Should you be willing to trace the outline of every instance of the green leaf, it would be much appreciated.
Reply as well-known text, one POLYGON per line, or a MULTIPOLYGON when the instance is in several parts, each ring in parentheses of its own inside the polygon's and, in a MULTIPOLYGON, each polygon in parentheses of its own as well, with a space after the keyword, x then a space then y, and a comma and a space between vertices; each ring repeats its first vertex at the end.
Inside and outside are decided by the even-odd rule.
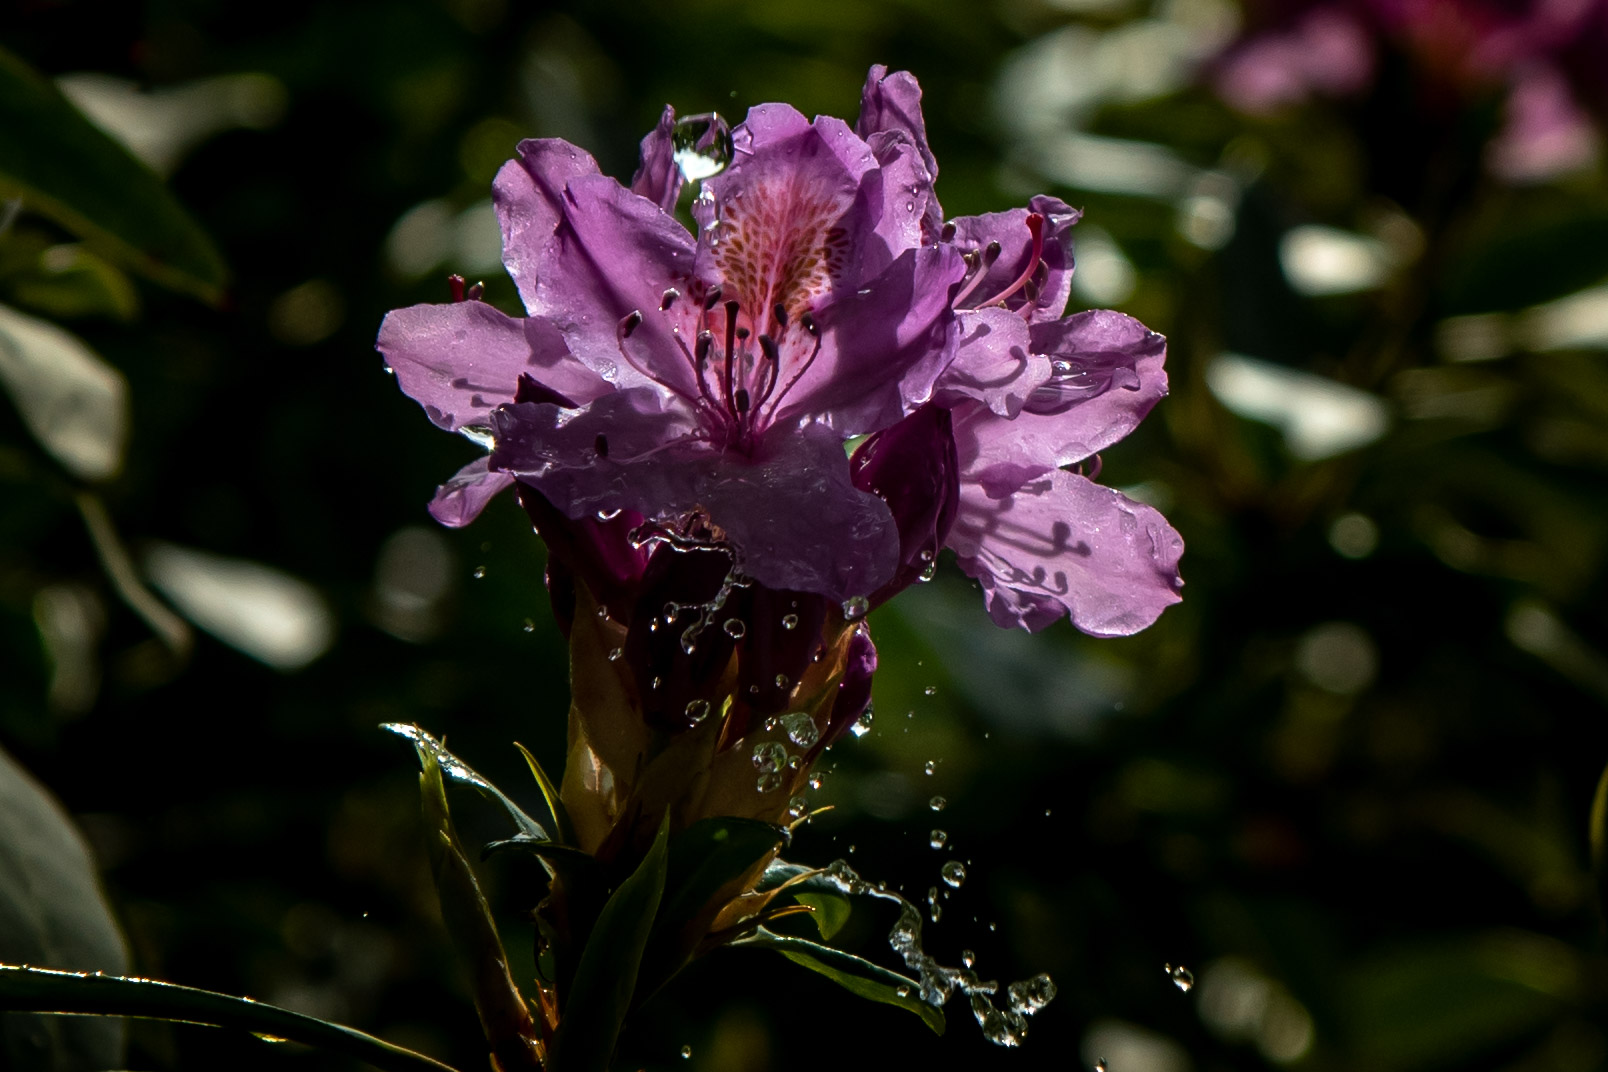
POLYGON ((515 742, 515 747, 520 751, 538 784, 558 831, 557 841, 573 846, 577 842, 566 809, 562 803, 559 790, 546 773, 534 756, 520 742, 515 742))
POLYGON ((443 743, 415 724, 385 723, 380 728, 413 741, 423 767, 429 760, 438 765, 441 775, 455 782, 471 786, 502 806, 514 823, 520 835, 543 842, 552 840, 544 828, 501 791, 448 750, 443 743))
POLYGON ((779 935, 761 927, 753 936, 734 942, 733 946, 772 949, 792 961, 824 976, 858 996, 904 1009, 917 1015, 937 1034, 944 1034, 945 1020, 942 1010, 919 999, 920 986, 915 981, 864 959, 831 947, 803 939, 779 935))
POLYGON ((49 81, 13 55, 0 48, 0 200, 21 197, 28 208, 50 218, 152 280, 214 304, 220 301, 227 274, 224 263, 207 236, 153 173, 83 116, 49 81))
POLYGON ((74 973, 0 963, 0 1008, 52 1013, 134 1017, 182 1021, 210 1026, 237 1028, 355 1057, 387 1072, 452 1072, 451 1067, 424 1055, 346 1027, 249 999, 147 979, 74 973))
MULTIPOLYGON (((29 963, 64 969, 126 972, 128 962, 123 940, 104 899, 89 851, 55 798, 0 750, 0 961, 29 963)), ((0 1068, 56 1069, 120 1067, 123 1061, 123 1024, 113 1020, 60 1019, 16 1014, 0 1016, 0 1068)))
POLYGON ((668 861, 668 814, 638 869, 622 882, 602 909, 583 952, 564 1008, 548 1072, 605 1072, 635 990, 643 954, 665 890, 668 861))
POLYGON ((420 748, 423 769, 420 776, 427 844, 445 926, 469 971, 475 1004, 487 1041, 504 1072, 522 1072, 541 1068, 536 1052, 542 1032, 509 972, 506 954, 489 907, 452 827, 441 769, 433 753, 420 748))
POLYGON ((644 997, 652 994, 684 967, 722 908, 748 886, 748 876, 784 843, 788 834, 777 825, 750 819, 717 817, 698 821, 671 839, 664 899, 643 961, 641 991, 644 997))
POLYGON ((795 895, 795 901, 812 909, 811 916, 824 942, 830 941, 847 922, 851 914, 852 906, 848 898, 839 894, 819 892, 803 892, 795 895))

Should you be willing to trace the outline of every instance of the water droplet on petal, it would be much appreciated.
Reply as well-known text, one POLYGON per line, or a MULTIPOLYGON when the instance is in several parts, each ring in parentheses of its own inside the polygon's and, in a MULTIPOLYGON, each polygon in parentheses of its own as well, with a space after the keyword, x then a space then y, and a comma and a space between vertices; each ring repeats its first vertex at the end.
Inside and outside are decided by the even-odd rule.
POLYGON ((789 802, 787 813, 790 819, 798 819, 805 815, 808 809, 808 801, 806 797, 800 795, 792 798, 789 802))
POLYGON ((754 768, 763 773, 770 773, 779 771, 786 764, 787 754, 785 747, 777 741, 755 743, 752 749, 751 757, 754 768))
POLYGON ((966 867, 959 861, 951 860, 941 867, 941 876, 947 885, 957 888, 962 885, 967 876, 966 867))
POLYGON ((778 689, 788 689, 790 685, 790 679, 784 674, 777 674, 774 679, 774 683, 778 689))
POLYGON ((799 615, 790 613, 781 618, 781 623, 784 629, 790 631, 796 628, 799 623, 799 615))
POLYGON ((700 723, 710 714, 711 706, 708 700, 696 699, 686 704, 685 713, 688 720, 694 724, 700 723))
POLYGON ((733 142, 728 123, 717 113, 711 112, 683 117, 675 123, 672 132, 672 144, 675 162, 687 181, 699 181, 719 174, 729 165, 733 154, 733 142))
POLYGON ((849 731, 856 737, 862 737, 870 731, 873 722, 874 714, 872 707, 868 705, 866 709, 852 725, 849 731))
POLYGON ((768 794, 776 791, 781 788, 783 777, 780 772, 770 772, 759 776, 756 783, 756 790, 762 794, 768 794))
POLYGON ((723 629, 728 636, 734 639, 740 639, 746 634, 746 626, 744 622, 736 618, 726 619, 723 625, 723 629))
POLYGON ((940 795, 935 795, 929 800, 929 808, 935 812, 940 812, 947 806, 947 802, 946 798, 940 795))
POLYGON ((947 844, 948 838, 947 832, 941 829, 935 829, 931 831, 929 842, 931 848, 935 850, 941 849, 947 844))
POLYGON ((600 605, 597 609, 596 617, 600 620, 608 620, 610 615, 606 605, 600 605))
POLYGON ((522 627, 524 632, 529 633, 533 633, 536 627, 534 621, 530 618, 525 618, 522 627))
POLYGON ((857 621, 864 617, 869 609, 869 599, 864 596, 856 596, 844 601, 841 606, 843 616, 846 621, 857 621))
POLYGON ((618 661, 624 654, 622 647, 615 647, 608 652, 607 659, 611 662, 618 661))

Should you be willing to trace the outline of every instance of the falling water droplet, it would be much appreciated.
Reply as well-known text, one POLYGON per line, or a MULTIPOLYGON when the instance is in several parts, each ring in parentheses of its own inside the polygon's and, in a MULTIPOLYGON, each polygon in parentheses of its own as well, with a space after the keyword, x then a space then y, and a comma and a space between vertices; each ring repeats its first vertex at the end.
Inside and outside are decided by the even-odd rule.
POLYGON ((615 647, 608 652, 607 657, 610 662, 618 661, 624 654, 622 647, 615 647))
POLYGON ((947 806, 947 802, 946 798, 940 795, 935 795, 929 801, 929 806, 932 811, 936 812, 940 812, 947 806))
POLYGON ((667 624, 673 624, 677 620, 681 609, 679 604, 673 601, 665 603, 663 610, 664 619, 667 624))
POLYGON ((790 819, 798 819, 805 815, 808 809, 808 801, 806 797, 799 795, 793 797, 789 802, 787 813, 790 819))
POLYGON ((940 921, 942 914, 942 907, 939 900, 939 891, 937 887, 929 887, 927 898, 929 907, 929 913, 931 921, 936 924, 940 921))
POLYGON ((1195 982, 1193 974, 1188 968, 1182 965, 1175 966, 1168 964, 1163 966, 1177 988, 1184 993, 1191 990, 1195 982))
POLYGON ((948 838, 947 832, 941 829, 933 829, 931 832, 929 842, 931 848, 935 850, 941 849, 947 844, 948 838))
POLYGON ((1101 1058, 1094 1063, 1094 1072, 1109 1072, 1107 1063, 1105 1059, 1101 1058))
POLYGON ((1020 1014, 1030 1016, 1047 1006, 1057 993, 1057 988, 1048 974, 1041 973, 1028 979, 1010 984, 1007 990, 1008 1005, 1011 1010, 1020 1014))
POLYGON ((527 617, 524 619, 522 628, 525 633, 533 633, 536 627, 533 619, 527 617))
POLYGON ((483 579, 486 575, 486 567, 482 565, 474 568, 472 572, 472 577, 475 579, 483 579))
POLYGON ((945 883, 952 887, 957 888, 961 886, 967 877, 966 867, 959 861, 951 860, 942 866, 941 875, 945 883))
POLYGON ((751 750, 752 765, 763 774, 777 772, 786 764, 787 754, 785 747, 777 741, 756 743, 751 750))
POLYGON ((693 1051, 691 1045, 684 1045, 681 1049, 680 1054, 683 1059, 687 1059, 691 1057, 693 1051))
POLYGON ((783 616, 781 623, 784 629, 790 631, 796 628, 799 623, 799 615, 790 613, 783 616))
POLYGON ((775 686, 779 689, 787 690, 790 686, 790 680, 786 674, 777 674, 774 679, 775 686))
POLYGON ((928 776, 934 775, 936 768, 936 761, 932 760, 927 760, 924 765, 924 773, 928 776))
POLYGON ((740 639, 746 634, 746 626, 744 622, 736 618, 730 618, 725 621, 723 625, 723 629, 728 636, 734 639, 740 639))
POLYGON ((967 949, 963 949, 961 956, 961 960, 963 967, 970 969, 974 967, 976 962, 976 956, 973 950, 967 949))
POLYGON ((597 609, 596 615, 599 620, 608 620, 610 616, 608 609, 606 605, 600 605, 597 609))
POLYGON ((672 131, 672 143, 675 162, 687 181, 698 181, 720 174, 729 164, 733 154, 733 143, 728 124, 717 112, 686 116, 677 121, 672 131))
POLYGON ((938 687, 935 685, 927 685, 923 691, 926 696, 935 696, 938 692, 938 687))
POLYGON ((708 700, 696 699, 686 704, 685 713, 688 720, 694 724, 700 723, 710 714, 711 706, 708 700))

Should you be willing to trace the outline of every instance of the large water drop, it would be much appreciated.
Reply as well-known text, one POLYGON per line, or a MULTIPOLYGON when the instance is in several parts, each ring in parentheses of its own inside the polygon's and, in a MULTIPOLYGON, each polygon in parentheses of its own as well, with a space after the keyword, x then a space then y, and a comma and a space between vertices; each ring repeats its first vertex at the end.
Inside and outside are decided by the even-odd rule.
POLYGON ((672 133, 672 143, 675 162, 687 181, 695 182, 720 174, 730 164, 733 154, 733 144, 729 126, 718 113, 711 112, 683 117, 675 123, 672 133))

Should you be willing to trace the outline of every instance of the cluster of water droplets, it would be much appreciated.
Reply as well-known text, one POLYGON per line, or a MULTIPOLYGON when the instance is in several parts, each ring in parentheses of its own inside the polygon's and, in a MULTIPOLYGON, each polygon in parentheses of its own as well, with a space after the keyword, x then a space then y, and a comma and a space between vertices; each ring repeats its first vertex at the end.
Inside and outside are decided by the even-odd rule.
MULTIPOLYGON (((985 1037, 996 1044, 1013 1047, 1019 1045, 1027 1033, 1028 1018, 1045 1007, 1055 997, 1056 987, 1049 975, 1042 973, 1005 987, 1003 1008, 994 1000, 1001 990, 998 981, 980 979, 974 971, 975 955, 966 950, 960 968, 945 967, 922 948, 922 915, 915 906, 898 893, 864 880, 842 859, 833 862, 823 873, 823 877, 844 894, 870 897, 892 902, 898 906, 898 917, 889 934, 889 944, 916 978, 920 1000, 940 1008, 957 993, 964 995, 985 1037)), ((945 882, 957 887, 965 879, 965 869, 958 861, 952 861, 943 868, 945 882)), ((936 903, 937 887, 929 891, 929 900, 936 903)))

